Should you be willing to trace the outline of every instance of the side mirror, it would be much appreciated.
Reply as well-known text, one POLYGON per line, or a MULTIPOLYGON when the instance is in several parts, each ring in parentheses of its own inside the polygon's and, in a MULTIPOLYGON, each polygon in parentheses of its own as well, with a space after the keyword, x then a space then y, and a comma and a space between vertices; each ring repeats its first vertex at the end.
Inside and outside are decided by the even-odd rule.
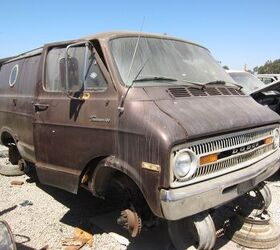
POLYGON ((60 72, 60 81, 63 89, 65 89, 69 92, 78 92, 82 91, 83 87, 79 78, 80 73, 79 70, 79 63, 76 57, 70 57, 68 58, 67 69, 66 66, 66 60, 65 58, 61 58, 59 62, 60 72))
POLYGON ((85 80, 88 69, 88 63, 89 53, 91 53, 91 49, 92 45, 89 41, 85 42, 82 42, 69 45, 66 49, 65 58, 60 59, 60 72, 65 72, 65 74, 61 74, 61 82, 65 84, 65 88, 68 96, 73 99, 81 99, 82 93, 84 89, 85 80))

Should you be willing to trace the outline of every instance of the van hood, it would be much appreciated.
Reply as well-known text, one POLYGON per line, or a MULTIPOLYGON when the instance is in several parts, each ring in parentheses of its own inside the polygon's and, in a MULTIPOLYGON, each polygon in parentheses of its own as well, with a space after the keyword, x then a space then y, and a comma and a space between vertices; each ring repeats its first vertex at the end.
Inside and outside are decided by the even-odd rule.
POLYGON ((184 128, 189 139, 199 137, 211 135, 260 126, 275 123, 279 123, 280 120, 278 115, 267 107, 260 105, 252 98, 248 96, 213 96, 209 97, 201 97, 181 98, 165 100, 156 100, 154 101, 160 110, 174 119, 180 126, 184 128))

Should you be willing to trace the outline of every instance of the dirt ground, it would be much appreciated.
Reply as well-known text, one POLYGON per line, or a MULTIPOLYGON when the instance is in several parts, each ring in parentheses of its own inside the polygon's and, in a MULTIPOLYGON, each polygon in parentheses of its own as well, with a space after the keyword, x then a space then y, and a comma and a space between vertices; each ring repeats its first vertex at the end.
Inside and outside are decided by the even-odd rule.
MULTIPOLYGON (((86 232, 93 236, 92 247, 88 244, 84 245, 80 249, 117 249, 123 250, 127 249, 131 250, 140 249, 165 249, 172 250, 174 249, 170 241, 166 224, 163 221, 159 226, 147 231, 145 229, 139 238, 133 239, 122 229, 115 223, 120 211, 115 210, 114 205, 99 199, 95 198, 88 192, 84 190, 80 190, 78 195, 71 194, 62 190, 46 186, 39 183, 35 173, 16 177, 8 177, 0 175, 0 220, 4 220, 8 222, 13 232, 17 244, 17 248, 25 250, 38 249, 78 249, 79 246, 69 248, 69 242, 74 241, 74 235, 79 231, 86 232), (21 185, 12 185, 11 183, 16 180, 24 183, 21 185)), ((268 183, 273 195, 272 203, 269 209, 269 211, 275 223, 280 227, 280 175, 278 174, 269 180, 268 183)), ((245 249, 232 242, 225 238, 221 238, 217 243, 216 249, 245 249)), ((0 145, 0 152, 5 149, 0 145)), ((0 161, 5 161, 5 159, 0 157, 0 161)))

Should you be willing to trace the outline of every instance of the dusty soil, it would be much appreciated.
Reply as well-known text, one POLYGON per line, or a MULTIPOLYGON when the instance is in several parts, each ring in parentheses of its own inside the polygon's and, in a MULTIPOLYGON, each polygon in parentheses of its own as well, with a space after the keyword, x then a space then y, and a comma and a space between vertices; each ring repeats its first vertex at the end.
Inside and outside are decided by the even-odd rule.
MULTIPOLYGON (((173 249, 168 237, 167 228, 164 223, 157 228, 148 231, 144 231, 140 238, 135 240, 127 236, 127 233, 115 225, 115 220, 118 213, 115 209, 114 204, 95 198, 85 190, 80 190, 77 196, 64 191, 43 185, 39 183, 34 172, 28 175, 14 177, 0 176, 0 220, 4 220, 8 222, 13 232, 17 245, 18 249, 42 249, 44 246, 47 249, 67 249, 63 243, 72 238, 77 227, 93 235, 93 243, 92 247, 85 245, 81 249, 118 249, 122 250, 129 249, 173 249), (23 181, 23 185, 12 185, 11 181, 23 181)), ((280 226, 280 175, 278 174, 269 180, 268 183, 273 195, 272 203, 269 209, 274 221, 280 226)), ((228 240, 224 240, 216 249, 240 249, 241 247, 233 243, 228 240)), ((0 145, 0 163, 6 161, 2 154, 6 149, 0 145)))

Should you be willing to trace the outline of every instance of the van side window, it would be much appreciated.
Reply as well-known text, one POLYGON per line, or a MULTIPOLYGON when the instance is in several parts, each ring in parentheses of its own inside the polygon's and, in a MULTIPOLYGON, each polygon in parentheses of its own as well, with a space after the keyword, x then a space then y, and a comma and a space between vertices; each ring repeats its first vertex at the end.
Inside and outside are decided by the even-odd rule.
POLYGON ((64 91, 65 89, 65 75, 62 75, 61 72, 60 67, 62 59, 63 60, 65 60, 65 48, 53 48, 48 52, 46 60, 46 65, 45 84, 44 88, 50 91, 64 91))
MULTIPOLYGON (((93 54, 90 54, 89 58, 85 61, 85 46, 79 46, 75 47, 68 48, 68 86, 70 90, 75 91, 79 91, 83 89, 95 91, 103 91, 107 88, 107 84, 103 74, 93 54), (86 79, 84 82, 84 77, 86 74, 86 79)), ((65 91, 66 87, 66 63, 65 58, 66 52, 66 48, 52 48, 47 55, 46 62, 46 66, 45 89, 49 91, 56 91, 60 92, 65 91)))
POLYGON ((85 88, 87 90, 99 91, 103 91, 107 89, 107 83, 103 74, 96 60, 93 55, 89 59, 88 61, 89 69, 87 73, 85 88))

